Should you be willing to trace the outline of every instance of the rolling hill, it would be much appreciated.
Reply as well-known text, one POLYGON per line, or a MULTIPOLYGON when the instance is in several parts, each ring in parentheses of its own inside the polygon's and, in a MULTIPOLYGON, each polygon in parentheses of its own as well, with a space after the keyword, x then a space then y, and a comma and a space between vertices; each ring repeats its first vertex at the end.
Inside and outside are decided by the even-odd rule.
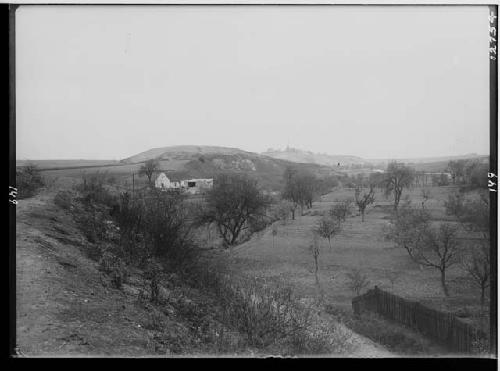
POLYGON ((280 159, 298 163, 310 163, 327 166, 348 166, 354 164, 363 164, 368 161, 356 156, 342 155, 332 155, 319 153, 315 153, 294 148, 287 147, 285 150, 269 150, 261 154, 276 159, 280 159))
POLYGON ((121 160, 122 164, 131 165, 140 163, 152 159, 159 160, 161 170, 166 173, 169 178, 174 180, 190 178, 202 178, 211 177, 221 172, 229 172, 246 173, 258 180, 262 187, 275 190, 281 188, 282 176, 287 166, 292 166, 298 169, 307 170, 319 177, 323 177, 339 175, 339 173, 331 167, 314 163, 299 163, 245 151, 236 148, 186 145, 159 148, 155 148, 121 160))

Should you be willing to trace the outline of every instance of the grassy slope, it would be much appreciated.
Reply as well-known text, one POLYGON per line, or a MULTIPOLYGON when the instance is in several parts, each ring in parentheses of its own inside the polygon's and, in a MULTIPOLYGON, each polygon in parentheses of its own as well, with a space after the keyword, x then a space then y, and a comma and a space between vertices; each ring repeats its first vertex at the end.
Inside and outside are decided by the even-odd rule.
MULTIPOLYGON (((249 355, 260 354, 255 350, 242 345, 242 335, 227 327, 216 318, 221 309, 213 298, 195 289, 189 288, 177 279, 171 277, 161 291, 163 303, 156 306, 138 299, 140 291, 148 292, 148 284, 139 270, 130 270, 130 276, 121 291, 113 287, 110 277, 99 270, 99 264, 88 257, 93 248, 83 236, 67 212, 53 204, 53 193, 46 190, 41 194, 29 199, 20 200, 16 212, 16 245, 17 343, 20 354, 32 356, 157 356, 218 354, 249 355), (220 341, 216 333, 224 329, 225 338, 220 341)), ((340 325, 349 344, 350 356, 392 356, 384 348, 340 325)))
MULTIPOLYGON (((218 353, 217 342, 205 340, 216 333, 212 329, 222 327, 211 317, 219 309, 210 297, 177 283, 175 287, 162 287, 164 301, 161 307, 138 300, 138 292, 148 292, 148 285, 139 271, 131 271, 129 280, 121 290, 114 288, 109 277, 100 271, 96 262, 88 258, 85 253, 90 247, 67 213, 53 204, 52 195, 45 194, 29 199, 21 200, 17 206, 16 245, 17 342, 20 353, 29 356, 148 356, 174 355, 186 352, 193 354, 218 353)), ((238 335, 226 330, 228 334, 238 341, 238 335)), ((244 354, 248 349, 236 349, 244 354)), ((226 351, 231 348, 227 344, 223 346, 226 351)))
MULTIPOLYGON (((354 295, 348 287, 347 273, 354 268, 360 267, 370 280, 371 286, 377 285, 398 295, 416 300, 439 309, 455 312, 466 307, 474 316, 478 316, 480 310, 477 290, 458 267, 451 268, 447 276, 451 296, 447 299, 442 294, 438 272, 429 268, 422 268, 410 259, 405 250, 394 248, 390 242, 384 240, 383 228, 388 222, 388 210, 391 206, 391 202, 378 193, 374 207, 368 209, 364 224, 359 216, 354 216, 349 219, 340 235, 331 242, 333 246, 330 251, 327 240, 322 240, 322 249, 320 259, 320 279, 327 301, 338 309, 350 311, 351 301, 354 295), (396 271, 399 275, 393 287, 387 276, 386 271, 396 271)), ((315 202, 308 214, 279 227, 274 248, 270 229, 256 236, 246 243, 236 248, 234 254, 234 265, 239 264, 241 269, 252 275, 271 276, 280 276, 293 284, 303 297, 315 297, 316 291, 313 270, 313 259, 308 249, 311 239, 311 230, 321 214, 332 205, 334 200, 353 197, 353 191, 341 189, 322 197, 321 202, 315 202)), ((453 187, 431 188, 432 198, 425 204, 435 219, 447 219, 444 210, 444 201, 449 193, 453 192, 453 187)), ((416 205, 421 203, 420 189, 413 189, 408 194, 416 205)))

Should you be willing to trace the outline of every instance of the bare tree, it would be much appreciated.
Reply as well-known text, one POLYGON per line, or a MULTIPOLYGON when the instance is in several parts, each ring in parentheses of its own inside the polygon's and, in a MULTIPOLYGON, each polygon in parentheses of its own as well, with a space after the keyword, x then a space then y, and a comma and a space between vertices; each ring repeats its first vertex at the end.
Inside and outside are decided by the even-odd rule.
POLYGON ((461 266, 468 274, 472 280, 472 281, 480 290, 480 301, 481 307, 484 307, 486 290, 490 285, 490 242, 482 241, 468 247, 463 253, 461 257, 461 266))
POLYGON ((319 266, 318 262, 320 253, 320 249, 318 241, 317 235, 313 234, 312 242, 310 246, 310 249, 314 259, 315 267, 314 274, 315 272, 316 283, 319 284, 319 278, 318 276, 319 266))
POLYGON ((456 161, 449 161, 447 166, 447 170, 451 173, 453 184, 454 184, 458 183, 456 182, 464 179, 463 178, 465 174, 465 167, 468 161, 464 160, 458 160, 456 161))
POLYGON ((319 263, 320 251, 320 247, 318 239, 318 235, 315 233, 313 233, 312 238, 311 244, 310 244, 309 248, 312 254, 314 261, 314 267, 315 281, 318 292, 320 298, 323 298, 323 293, 320 282, 319 277, 319 263))
POLYGON ((358 207, 358 209, 361 214, 362 218, 362 222, 364 222, 365 212, 367 206, 373 203, 374 203, 375 199, 374 194, 374 186, 371 184, 367 193, 366 191, 362 193, 362 186, 357 186, 355 189, 355 201, 358 207))
POLYGON ((152 185, 152 177, 160 168, 159 161, 156 159, 150 159, 145 162, 141 167, 139 171, 139 175, 141 176, 145 175, 148 179, 148 183, 151 187, 152 185))
POLYGON ((458 261, 459 247, 457 235, 458 230, 456 226, 444 223, 437 228, 430 226, 430 216, 426 210, 420 209, 415 209, 407 207, 402 209, 391 223, 391 227, 388 235, 389 239, 393 240, 397 246, 405 248, 411 259, 422 266, 426 266, 436 269, 440 272, 442 289, 445 296, 449 296, 448 288, 446 282, 446 270, 458 261))
POLYGON ((384 183, 385 187, 385 191, 386 195, 393 194, 394 198, 394 208, 397 212, 397 210, 401 197, 404 188, 410 187, 412 183, 414 175, 414 170, 411 168, 400 163, 393 162, 388 165, 385 175, 384 183))
POLYGON ((489 195, 484 192, 477 198, 472 200, 466 201, 463 195, 459 194, 455 195, 450 195, 448 200, 445 204, 448 215, 454 215, 464 228, 467 231, 476 238, 474 242, 467 245, 463 250, 461 258, 461 266, 469 276, 473 282, 480 290, 480 304, 484 307, 485 293, 490 283, 490 266, 491 262, 490 257, 490 204, 489 195))
POLYGON ((330 209, 328 213, 329 213, 330 217, 331 217, 337 220, 341 223, 345 222, 347 219, 347 217, 351 215, 351 206, 352 202, 349 198, 348 200, 338 201, 336 201, 336 204, 332 207, 330 209))
POLYGON ((422 203, 422 208, 425 208, 425 204, 432 196, 430 189, 424 187, 424 188, 421 189, 422 203))
POLYGON ((487 188, 487 175, 489 171, 489 163, 480 163, 476 161, 469 161, 465 166, 463 178, 465 183, 471 187, 472 189, 477 188, 487 188))
POLYGON ((462 217, 464 210, 464 195, 461 193, 456 193, 448 195, 448 200, 444 202, 445 210, 446 208, 446 214, 448 215, 455 216, 458 220, 462 217))
POLYGON ((370 284, 370 282, 365 274, 363 274, 361 269, 359 268, 355 268, 357 269, 354 269, 350 272, 346 274, 348 281, 349 288, 357 295, 360 295, 361 291, 365 288, 370 284))
POLYGON ((312 203, 316 193, 316 178, 312 173, 305 171, 299 171, 291 167, 287 167, 284 174, 285 185, 282 193, 283 199, 293 202, 295 206, 292 212, 292 219, 295 219, 295 211, 298 206, 302 211, 304 207, 312 208, 312 203))
POLYGON ((316 227, 315 231, 319 236, 328 240, 330 250, 332 246, 331 243, 331 239, 341 231, 342 227, 342 223, 339 219, 335 219, 328 215, 323 215, 319 221, 316 227))
POLYGON ((277 236, 278 232, 278 228, 277 224, 273 224, 272 227, 272 246, 274 249, 275 243, 275 236, 277 236))
POLYGON ((206 200, 207 202, 206 208, 200 219, 200 223, 215 223, 217 228, 225 243, 228 247, 236 244, 241 232, 247 229, 250 221, 254 218, 265 215, 265 211, 270 202, 259 189, 256 181, 245 175, 235 174, 221 174, 215 179, 213 188, 208 192, 206 200))

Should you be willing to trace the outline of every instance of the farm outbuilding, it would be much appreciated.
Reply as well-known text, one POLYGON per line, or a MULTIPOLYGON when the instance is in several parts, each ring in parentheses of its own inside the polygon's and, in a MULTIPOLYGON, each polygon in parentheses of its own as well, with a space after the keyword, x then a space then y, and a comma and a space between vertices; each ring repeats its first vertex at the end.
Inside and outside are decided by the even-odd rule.
POLYGON ((213 187, 213 179, 192 179, 177 181, 171 181, 164 173, 160 173, 155 182, 155 187, 163 190, 174 189, 181 190, 187 192, 191 194, 196 194, 213 187))
POLYGON ((181 181, 181 186, 186 189, 187 192, 193 194, 199 193, 205 190, 211 189, 213 186, 213 179, 211 178, 209 179, 193 179, 185 180, 181 181))

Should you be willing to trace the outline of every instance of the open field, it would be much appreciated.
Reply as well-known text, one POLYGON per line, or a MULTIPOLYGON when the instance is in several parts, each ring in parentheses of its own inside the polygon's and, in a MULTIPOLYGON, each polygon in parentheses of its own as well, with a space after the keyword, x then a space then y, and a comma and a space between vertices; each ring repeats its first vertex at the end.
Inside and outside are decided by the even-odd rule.
MULTIPOLYGON (((199 246, 227 256, 230 270, 236 273, 290 284, 301 302, 313 305, 326 324, 339 324, 355 337, 359 336, 364 351, 382 356, 387 351, 397 355, 426 354, 447 354, 447 352, 422 335, 395 323, 391 323, 376 315, 361 318, 353 317, 351 307, 352 298, 357 295, 349 288, 348 273, 359 267, 371 282, 366 290, 376 285, 382 289, 440 310, 457 314, 464 320, 487 331, 488 325, 482 317, 479 302, 479 292, 458 265, 447 270, 447 282, 451 296, 445 297, 442 291, 438 271, 421 266, 412 261, 404 249, 394 247, 393 243, 385 239, 385 229, 389 224, 393 203, 391 197, 385 197, 380 189, 376 190, 375 203, 367 208, 364 223, 353 207, 353 215, 348 218, 340 234, 333 238, 331 249, 326 240, 320 240, 319 277, 321 285, 322 301, 315 281, 313 257, 310 250, 312 231, 320 217, 339 201, 354 198, 354 189, 338 187, 314 201, 312 208, 296 213, 296 220, 274 222, 278 231, 273 240, 271 226, 249 236, 249 240, 226 250, 215 226, 197 228, 194 238, 199 246)), ((136 175, 140 164, 117 165, 92 168, 73 168, 46 170, 42 172, 47 184, 42 193, 50 205, 53 196, 60 191, 81 182, 83 176, 98 173, 107 175, 106 183, 114 192, 131 191, 133 171, 136 175)), ((401 204, 409 201, 417 207, 424 205, 431 215, 433 221, 454 223, 453 218, 446 215, 444 203, 450 195, 458 191, 458 186, 425 187, 428 199, 424 200, 421 186, 404 190, 401 204)), ((146 178, 135 175, 135 190, 146 186, 146 178)), ((189 197, 189 201, 199 202, 204 196, 199 195, 189 197)))
MULTIPOLYGON (((365 222, 361 222, 361 217, 354 214, 347 221, 342 232, 332 240, 331 250, 326 240, 321 240, 320 267, 320 281, 327 303, 339 309, 350 311, 351 301, 355 295, 348 287, 348 279, 346 274, 355 268, 361 268, 370 281, 370 287, 377 286, 406 298, 415 300, 438 309, 453 312, 468 310, 471 315, 463 320, 473 321, 480 311, 478 290, 470 283, 465 274, 458 266, 451 267, 447 275, 450 293, 448 299, 443 295, 439 278, 439 272, 433 269, 422 267, 412 261, 404 249, 396 248, 391 242, 384 239, 384 227, 388 224, 389 212, 392 206, 391 199, 386 199, 378 190, 375 204, 367 210, 365 222), (392 285, 388 276, 388 272, 395 272, 397 278, 392 285)), ((311 241, 311 231, 321 214, 327 210, 337 200, 353 197, 353 192, 346 189, 337 189, 313 204, 313 208, 306 211, 304 215, 284 225, 280 222, 273 249, 272 234, 270 228, 235 249, 233 253, 233 264, 250 275, 264 276, 268 277, 279 276, 294 285, 300 295, 306 297, 316 297, 318 293, 315 283, 313 258, 309 249, 311 241)), ((425 204, 432 214, 434 219, 446 220, 444 202, 450 193, 455 191, 455 187, 429 187, 432 196, 425 204)), ((409 195, 413 203, 419 205, 422 201, 421 188, 415 188, 402 194, 409 195)))

